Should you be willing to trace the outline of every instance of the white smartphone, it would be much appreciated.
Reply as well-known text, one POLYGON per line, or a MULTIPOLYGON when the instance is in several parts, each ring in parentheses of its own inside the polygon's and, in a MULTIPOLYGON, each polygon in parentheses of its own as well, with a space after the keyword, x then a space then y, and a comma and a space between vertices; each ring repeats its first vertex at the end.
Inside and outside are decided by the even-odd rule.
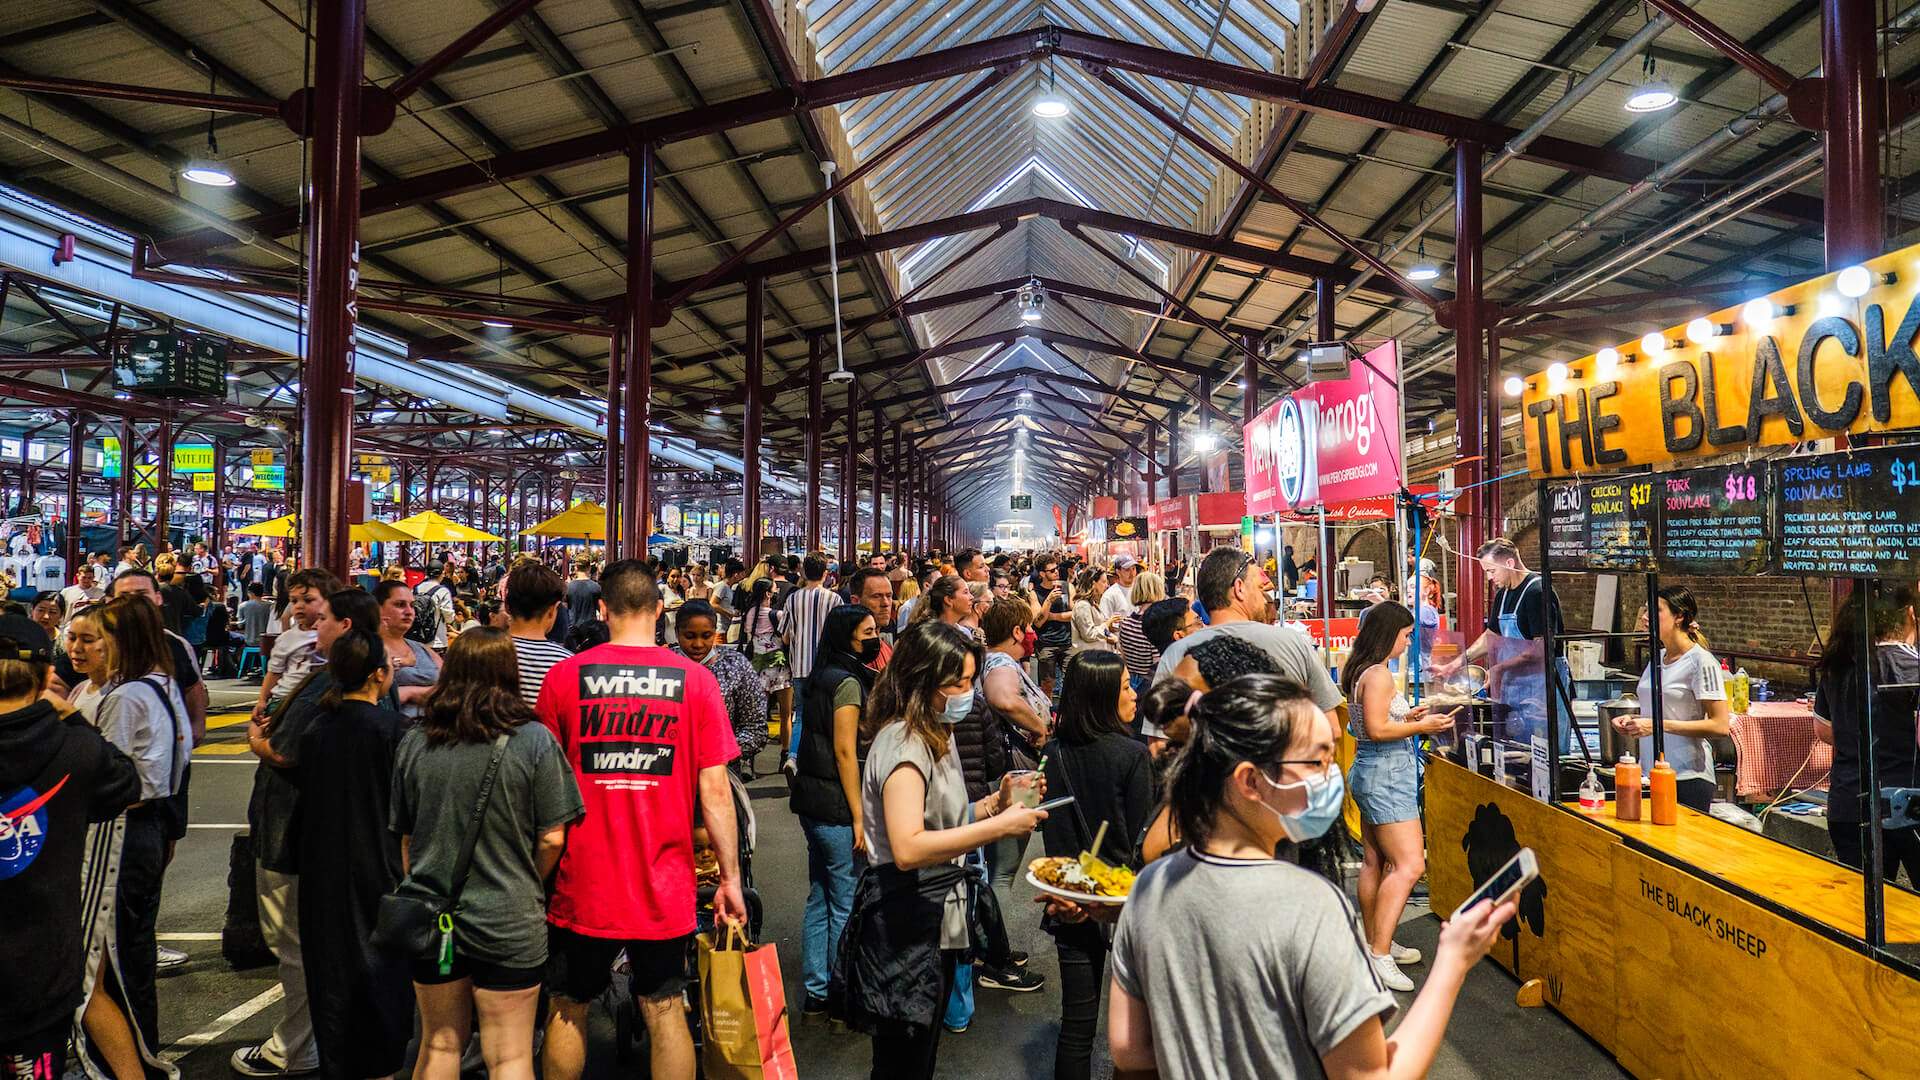
POLYGON ((1044 811, 1050 811, 1074 803, 1075 797, 1068 795, 1043 802, 1034 808, 1044 811))
POLYGON ((1540 875, 1536 854, 1529 848, 1523 848, 1504 865, 1453 912, 1454 918, 1485 900, 1490 900, 1496 906, 1514 897, 1528 884, 1540 875))

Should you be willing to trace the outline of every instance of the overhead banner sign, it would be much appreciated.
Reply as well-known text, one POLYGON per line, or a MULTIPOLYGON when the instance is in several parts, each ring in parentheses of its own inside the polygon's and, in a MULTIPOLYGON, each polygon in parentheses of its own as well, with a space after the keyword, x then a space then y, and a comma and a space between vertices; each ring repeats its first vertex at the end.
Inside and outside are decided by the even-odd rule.
POLYGON ((172 471, 177 474, 190 474, 211 473, 214 468, 214 447, 209 444, 179 444, 172 448, 172 471))
POLYGON ((1918 245, 1819 277, 1568 364, 1567 377, 1552 383, 1544 372, 1528 380, 1523 398, 1523 432, 1530 473, 1551 476, 1599 469, 1620 470, 1757 446, 1787 445, 1836 435, 1898 430, 1920 426, 1920 362, 1914 343, 1920 332, 1920 303, 1916 303, 1918 245))
POLYGON ((103 478, 117 478, 121 475, 122 465, 122 453, 120 440, 116 437, 106 437, 102 439, 101 462, 102 474, 103 478))
POLYGON ((253 467, 252 488, 259 490, 285 490, 285 467, 276 465, 257 465, 253 467))
POLYGON ((250 462, 256 469, 265 466, 273 466, 275 453, 272 449, 255 449, 250 452, 250 462))
POLYGON ((215 490, 215 475, 211 472, 192 474, 192 490, 196 492, 211 492, 215 490))
POLYGON ((1398 489, 1403 448, 1399 419, 1398 363, 1397 342, 1386 342, 1350 364, 1348 379, 1310 384, 1267 407, 1244 431, 1247 513, 1258 516, 1325 504, 1338 504, 1392 493, 1398 489))

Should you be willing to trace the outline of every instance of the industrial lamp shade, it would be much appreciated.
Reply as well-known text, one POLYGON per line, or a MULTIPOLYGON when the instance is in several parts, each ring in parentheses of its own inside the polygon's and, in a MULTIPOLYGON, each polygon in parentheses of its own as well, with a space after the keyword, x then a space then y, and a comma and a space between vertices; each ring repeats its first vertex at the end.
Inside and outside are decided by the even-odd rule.
POLYGON ((182 167, 179 174, 181 178, 193 183, 213 187, 235 187, 236 180, 224 164, 217 159, 211 158, 192 159, 182 167))
POLYGON ((1678 96, 1671 86, 1663 80, 1648 80, 1636 86, 1629 95, 1624 106, 1627 111, 1637 113, 1649 113, 1662 111, 1672 107, 1679 101, 1678 96))

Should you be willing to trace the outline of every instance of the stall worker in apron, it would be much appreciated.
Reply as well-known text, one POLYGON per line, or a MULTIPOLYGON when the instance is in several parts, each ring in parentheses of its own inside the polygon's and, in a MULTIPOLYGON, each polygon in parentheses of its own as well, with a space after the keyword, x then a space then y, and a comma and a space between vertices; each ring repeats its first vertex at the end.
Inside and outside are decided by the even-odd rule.
MULTIPOLYGON (((1487 607, 1484 633, 1452 661, 1434 666, 1435 675, 1446 679, 1466 664, 1485 661, 1489 698, 1505 706, 1504 739, 1527 746, 1534 736, 1546 735, 1546 683, 1542 662, 1548 612, 1547 587, 1540 574, 1525 569, 1514 541, 1498 536, 1481 545, 1476 553, 1493 595, 1487 607)), ((1550 611, 1556 636, 1563 630, 1557 598, 1550 611)), ((1556 657, 1555 666, 1563 685, 1570 685, 1565 660, 1556 657)), ((1570 726, 1562 724, 1561 751, 1571 749, 1570 726)))

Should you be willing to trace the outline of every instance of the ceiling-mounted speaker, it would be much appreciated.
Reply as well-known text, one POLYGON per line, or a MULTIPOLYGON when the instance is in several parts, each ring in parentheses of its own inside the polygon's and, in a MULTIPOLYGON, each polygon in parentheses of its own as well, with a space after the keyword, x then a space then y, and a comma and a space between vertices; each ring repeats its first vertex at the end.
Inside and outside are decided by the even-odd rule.
POLYGON ((1344 343, 1334 342, 1310 345, 1305 351, 1305 379, 1309 382, 1329 381, 1346 379, 1350 373, 1351 357, 1344 343))

